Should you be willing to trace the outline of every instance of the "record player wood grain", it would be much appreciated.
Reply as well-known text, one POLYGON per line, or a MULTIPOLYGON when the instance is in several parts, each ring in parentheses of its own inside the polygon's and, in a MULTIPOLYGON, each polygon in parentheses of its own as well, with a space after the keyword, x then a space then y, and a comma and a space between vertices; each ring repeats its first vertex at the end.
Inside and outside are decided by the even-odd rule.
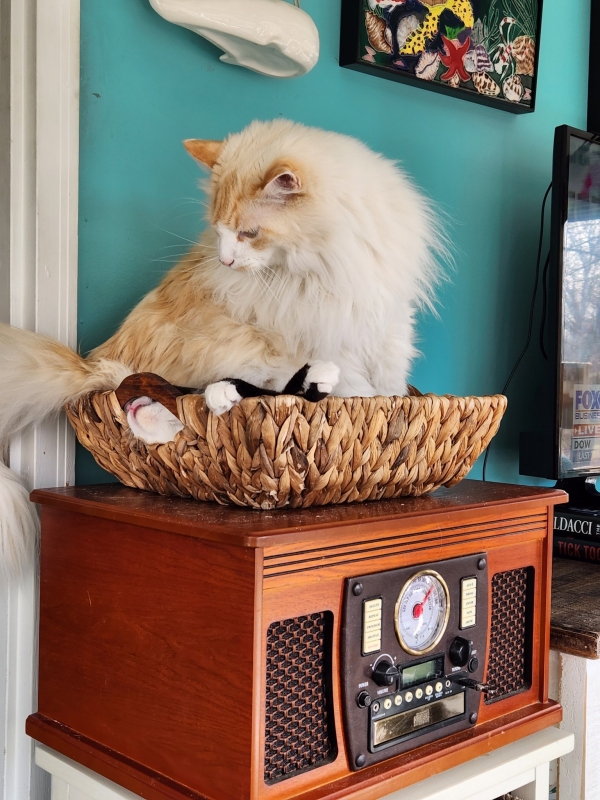
MULTIPOLYGON (((39 706, 27 722, 27 732, 34 738, 149 800, 220 800, 343 797, 376 798, 560 721, 561 707, 548 698, 548 668, 551 550, 548 534, 554 504, 567 499, 562 491, 466 481, 426 497, 351 506, 261 513, 151 495, 115 485, 34 491, 32 497, 42 508, 39 706), (382 646, 393 654, 364 655, 366 630, 352 623, 347 596, 358 593, 356 575, 386 585, 398 576, 431 566, 446 589, 450 621, 442 632, 450 643, 476 637, 462 617, 466 594, 451 573, 460 558, 480 564, 477 626, 488 644, 465 666, 455 666, 442 637, 434 646, 438 661, 403 654, 392 625, 394 610, 383 592, 382 646), (370 706, 362 709, 364 748, 346 725, 360 688, 348 675, 363 663, 370 706), (372 737, 379 724, 396 726, 394 701, 413 731, 378 747, 372 737), (448 688, 429 698, 407 681, 417 665, 424 674, 423 688, 438 686, 432 665, 441 663, 448 688), (393 685, 374 682, 371 667, 384 657, 392 659, 393 685), (460 677, 492 687, 487 696, 457 684, 460 677), (434 726, 457 702, 465 712, 434 726), (452 625, 466 628, 452 634, 452 625)), ((432 607, 429 596, 412 609, 419 631, 421 610, 432 607)), ((402 587, 389 583, 389 591, 398 595, 402 587)))

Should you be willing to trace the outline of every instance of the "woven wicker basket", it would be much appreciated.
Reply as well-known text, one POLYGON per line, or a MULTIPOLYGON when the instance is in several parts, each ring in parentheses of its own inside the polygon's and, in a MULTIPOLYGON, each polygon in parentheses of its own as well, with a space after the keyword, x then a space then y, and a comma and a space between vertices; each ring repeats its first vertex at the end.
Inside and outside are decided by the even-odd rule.
POLYGON ((173 398, 173 406, 185 427, 171 443, 147 446, 132 435, 117 392, 95 392, 68 406, 67 413, 81 443, 91 452, 98 463, 128 486, 173 495, 264 509, 359 502, 427 493, 441 486, 451 486, 463 479, 496 432, 507 404, 505 396, 467 397, 426 395, 417 397, 329 398, 314 404, 296 396, 263 397, 243 400, 229 412, 217 417, 207 410, 202 396, 187 394, 173 398))

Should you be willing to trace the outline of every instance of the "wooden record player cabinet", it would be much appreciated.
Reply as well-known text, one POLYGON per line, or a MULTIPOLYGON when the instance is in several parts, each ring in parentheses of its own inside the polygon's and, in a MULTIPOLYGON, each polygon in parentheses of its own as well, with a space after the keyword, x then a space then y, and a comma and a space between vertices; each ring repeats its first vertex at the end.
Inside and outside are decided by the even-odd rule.
POLYGON ((26 722, 30 736, 149 800, 278 800, 352 796, 371 800, 561 721, 561 707, 548 698, 548 669, 552 511, 567 495, 555 490, 465 481, 426 497, 296 511, 258 512, 151 495, 116 485, 35 491, 31 498, 42 505, 39 709, 26 722), (358 769, 359 755, 350 751, 344 713, 344 668, 340 656, 344 631, 344 592, 350 578, 427 565, 484 552, 488 582, 482 589, 489 643, 478 674, 497 686, 493 702, 478 694, 473 725, 435 740, 412 738, 410 750, 358 769), (514 581, 526 581, 527 621, 511 611, 514 581), (523 654, 514 656, 520 640, 523 654))

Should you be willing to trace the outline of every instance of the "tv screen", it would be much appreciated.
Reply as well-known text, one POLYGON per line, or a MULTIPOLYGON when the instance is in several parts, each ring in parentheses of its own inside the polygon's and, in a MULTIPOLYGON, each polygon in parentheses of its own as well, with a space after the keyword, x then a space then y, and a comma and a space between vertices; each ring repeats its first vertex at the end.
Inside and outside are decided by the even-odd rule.
POLYGON ((567 182, 565 197, 566 211, 562 233, 562 290, 560 294, 559 323, 561 327, 559 341, 559 477, 571 477, 589 471, 600 472, 600 138, 585 138, 572 131, 568 131, 567 182))
POLYGON ((546 326, 546 340, 549 346, 548 372, 543 390, 538 387, 539 413, 528 431, 521 435, 520 470, 522 474, 558 479, 600 474, 600 136, 564 126, 556 128, 552 181, 552 219, 549 280, 548 286, 549 310, 546 326))

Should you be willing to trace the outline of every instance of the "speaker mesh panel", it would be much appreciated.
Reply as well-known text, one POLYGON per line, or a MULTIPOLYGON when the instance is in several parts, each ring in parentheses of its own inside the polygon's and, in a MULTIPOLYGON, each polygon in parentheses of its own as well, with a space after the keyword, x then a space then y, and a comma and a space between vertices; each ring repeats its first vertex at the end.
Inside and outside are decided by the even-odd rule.
POLYGON ((492 688, 486 699, 486 703, 493 702, 528 688, 528 663, 529 655, 528 597, 530 578, 530 571, 527 567, 495 574, 492 580, 492 603, 487 684, 492 688))
POLYGON ((329 693, 332 638, 332 612, 321 612, 273 623, 269 628, 267 637, 265 752, 264 779, 268 784, 291 777, 302 771, 319 766, 337 755, 329 693))

